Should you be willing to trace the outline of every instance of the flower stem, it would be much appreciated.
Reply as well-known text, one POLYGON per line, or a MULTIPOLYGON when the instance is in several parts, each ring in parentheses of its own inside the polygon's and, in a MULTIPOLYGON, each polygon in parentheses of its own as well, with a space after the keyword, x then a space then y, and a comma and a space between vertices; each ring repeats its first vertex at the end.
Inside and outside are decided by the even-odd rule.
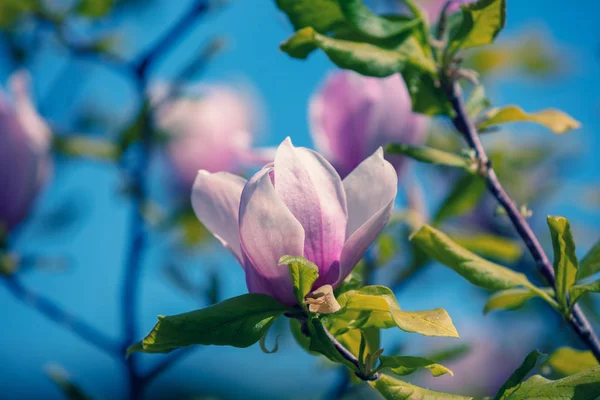
MULTIPOLYGON (((551 286, 556 288, 556 282, 553 267, 537 238, 526 220, 515 203, 506 192, 500 183, 482 144, 477 129, 467 113, 460 86, 457 82, 451 80, 443 85, 444 90, 449 99, 456 114, 453 120, 454 126, 463 136, 472 150, 474 150, 482 173, 486 181, 487 188, 505 210, 509 218, 534 259, 537 268, 551 286)), ((565 317, 575 332, 592 352, 598 361, 600 361, 600 341, 591 326, 588 320, 579 306, 575 305, 571 317, 565 317)))

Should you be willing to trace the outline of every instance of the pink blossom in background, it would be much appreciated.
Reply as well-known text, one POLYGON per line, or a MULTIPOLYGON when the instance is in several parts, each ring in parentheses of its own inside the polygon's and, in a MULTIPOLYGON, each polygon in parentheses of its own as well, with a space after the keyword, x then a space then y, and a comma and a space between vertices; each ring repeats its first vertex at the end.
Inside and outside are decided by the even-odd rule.
POLYGON ((166 156, 181 189, 189 193, 199 169, 211 172, 225 171, 239 174, 245 166, 256 164, 263 165, 273 159, 274 153, 267 150, 259 150, 251 148, 260 125, 261 115, 256 99, 247 92, 223 85, 204 85, 193 88, 195 96, 180 97, 165 100, 160 95, 160 87, 153 97, 157 105, 156 124, 159 129, 167 133, 166 156))
POLYGON ((283 255, 302 256, 319 266, 319 276, 314 288, 329 284, 335 287, 345 279, 388 222, 393 208, 397 189, 397 177, 393 166, 383 158, 381 147, 368 157, 342 181, 330 163, 317 152, 302 147, 296 148, 288 137, 277 150, 274 162, 267 165, 248 181, 242 178, 226 172, 211 173, 205 170, 199 171, 192 193, 192 205, 198 218, 234 255, 244 268, 249 292, 267 294, 288 305, 297 304, 287 267, 279 266, 278 261, 283 255))
MULTIPOLYGON (((367 157, 379 147, 394 142, 413 144, 424 143, 427 125, 426 117, 412 112, 411 100, 406 85, 399 74, 384 78, 365 77, 350 71, 336 71, 328 76, 319 90, 310 101, 309 114, 311 131, 316 148, 331 162, 341 176, 345 177, 367 157)), ((400 176, 405 161, 404 157, 386 155, 386 159, 392 163, 400 176)))
POLYGON ((50 148, 51 142, 51 130, 38 114, 30 98, 29 91, 29 75, 24 71, 15 72, 8 81, 12 97, 0 89, 0 228, 10 231, 26 217, 39 191, 51 172, 50 148))
MULTIPOLYGON (((444 6, 447 2, 447 0, 420 0, 416 3, 421 7, 427 12, 429 19, 429 23, 437 23, 442 10, 444 6)), ((473 0, 454 0, 452 4, 448 8, 448 13, 452 13, 456 12, 460 10, 460 5, 475 1, 473 0)))

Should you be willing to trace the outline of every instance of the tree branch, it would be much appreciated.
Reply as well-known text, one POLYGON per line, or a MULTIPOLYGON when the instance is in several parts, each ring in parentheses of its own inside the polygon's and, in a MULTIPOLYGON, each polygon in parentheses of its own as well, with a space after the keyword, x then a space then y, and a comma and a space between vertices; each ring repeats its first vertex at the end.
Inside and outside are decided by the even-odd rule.
POLYGON ((8 289, 16 298, 34 309, 54 322, 66 328, 85 341, 105 352, 119 359, 122 357, 118 341, 112 339, 74 315, 68 312, 52 301, 25 287, 17 276, 12 275, 2 277, 2 279, 8 289))
MULTIPOLYGON (((505 210, 513 225, 524 242, 533 258, 539 271, 550 285, 555 288, 556 284, 553 266, 525 218, 521 215, 520 210, 501 185, 482 144, 475 126, 468 114, 462 98, 462 92, 459 83, 452 80, 444 84, 444 89, 456 114, 453 120, 456 129, 462 133, 470 148, 474 150, 479 163, 480 171, 484 177, 489 190, 505 210)), ((572 316, 567 320, 575 332, 593 353, 600 362, 600 341, 593 331, 589 322, 580 307, 576 305, 573 309, 572 316)))
POLYGON ((197 347, 193 346, 188 346, 190 347, 180 349, 171 353, 161 360, 142 377, 145 384, 148 384, 158 377, 162 373, 168 369, 173 365, 185 357, 191 354, 197 347))

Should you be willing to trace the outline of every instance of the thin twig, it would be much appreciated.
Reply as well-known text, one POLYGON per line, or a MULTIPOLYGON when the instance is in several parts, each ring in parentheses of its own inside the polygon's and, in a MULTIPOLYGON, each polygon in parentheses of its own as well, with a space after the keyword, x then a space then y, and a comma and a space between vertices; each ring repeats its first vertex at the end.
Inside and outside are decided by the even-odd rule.
POLYGON ((19 300, 26 304, 56 323, 66 328, 80 338, 108 354, 120 359, 122 356, 118 341, 112 339, 76 316, 66 311, 60 306, 23 285, 17 276, 11 275, 1 278, 10 292, 19 300))
MULTIPOLYGON (((133 191, 133 201, 129 224, 130 229, 129 252, 126 258, 124 283, 122 289, 122 321, 123 337, 122 348, 124 352, 137 338, 137 304, 140 279, 144 251, 147 238, 146 232, 147 228, 143 214, 143 208, 146 203, 148 192, 146 175, 154 142, 154 130, 152 126, 152 109, 143 115, 141 130, 141 141, 136 165, 132 168, 131 175, 134 186, 133 191)), ((134 66, 135 76, 138 88, 143 98, 147 89, 149 68, 196 22, 198 17, 209 9, 209 2, 204 0, 195 2, 183 15, 181 19, 168 30, 161 39, 140 57, 134 66)), ((130 384, 129 399, 134 400, 140 399, 143 395, 144 386, 147 380, 142 377, 137 366, 138 354, 132 354, 125 362, 130 384)))
MULTIPOLYGON (((536 264, 537 268, 551 286, 556 288, 556 284, 553 266, 525 218, 521 215, 520 210, 501 185, 482 144, 475 126, 468 114, 465 107, 459 82, 449 81, 443 86, 456 114, 453 121, 457 130, 462 133, 470 148, 474 150, 479 163, 480 170, 485 178, 488 189, 506 211, 510 220, 527 247, 536 264)), ((572 317, 567 320, 575 332, 593 353, 600 362, 600 341, 592 329, 590 324, 580 307, 575 305, 572 312, 572 317)))
POLYGON ((142 377, 144 384, 148 384, 173 365, 184 358, 192 353, 198 347, 192 346, 180 349, 168 355, 160 361, 142 377))

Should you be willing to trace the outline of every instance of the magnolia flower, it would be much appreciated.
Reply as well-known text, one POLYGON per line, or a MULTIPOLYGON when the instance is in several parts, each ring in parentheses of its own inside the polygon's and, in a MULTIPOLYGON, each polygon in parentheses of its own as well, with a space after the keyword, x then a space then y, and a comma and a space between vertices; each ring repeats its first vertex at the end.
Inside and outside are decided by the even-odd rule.
MULTIPOLYGON (((337 71, 328 76, 324 84, 316 95, 311 99, 309 108, 311 129, 316 148, 331 162, 342 177, 346 176, 377 148, 393 142, 400 142, 410 144, 418 144, 424 141, 426 122, 425 117, 412 112, 411 100, 406 85, 399 74, 384 78, 365 77, 351 71, 337 71)), ((394 166, 399 175, 405 160, 403 156, 385 156, 394 166)))
POLYGON ((169 91, 169 87, 157 87, 151 95, 153 102, 157 105, 156 124, 158 128, 167 132, 169 136, 166 148, 166 155, 181 188, 189 190, 192 186, 198 170, 240 172, 246 165, 256 163, 263 165, 272 160, 273 154, 252 149, 252 145, 259 122, 259 114, 255 101, 248 93, 235 90, 228 86, 195 86, 196 97, 181 97, 170 100, 164 95, 169 91))
POLYGON ((29 75, 23 70, 12 75, 8 82, 12 93, 12 99, 9 99, 6 93, 0 89, 0 231, 5 230, 10 231, 25 218, 40 189, 48 176, 51 168, 49 152, 50 148, 51 133, 49 128, 37 112, 29 96, 29 75))
POLYGON ((297 304, 288 269, 277 264, 283 255, 301 256, 315 263, 319 269, 319 277, 313 288, 329 285, 335 288, 345 279, 388 222, 393 208, 397 189, 397 177, 393 166, 383 158, 383 150, 379 148, 342 181, 333 167, 318 153, 309 149, 294 147, 289 137, 277 149, 274 163, 267 165, 249 180, 224 172, 213 173, 203 170, 199 171, 192 191, 192 204, 197 217, 217 239, 232 252, 244 269, 249 292, 267 294, 287 305, 297 304))

